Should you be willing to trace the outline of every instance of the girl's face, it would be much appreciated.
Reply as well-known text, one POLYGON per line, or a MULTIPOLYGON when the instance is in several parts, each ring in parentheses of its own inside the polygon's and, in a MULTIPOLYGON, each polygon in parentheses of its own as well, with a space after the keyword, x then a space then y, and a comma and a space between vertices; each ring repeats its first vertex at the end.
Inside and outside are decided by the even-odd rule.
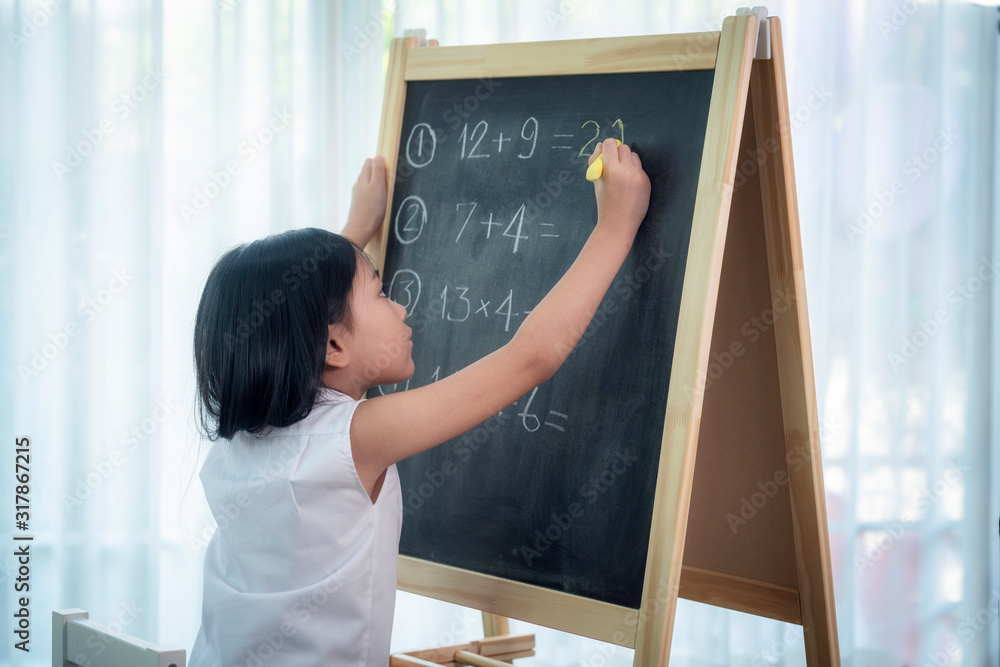
POLYGON ((366 390, 373 386, 400 382, 410 378, 415 370, 411 356, 412 344, 412 329, 405 324, 406 309, 388 298, 385 293, 382 282, 377 272, 367 260, 359 258, 350 301, 351 314, 353 325, 348 337, 351 363, 354 367, 352 374, 366 390))

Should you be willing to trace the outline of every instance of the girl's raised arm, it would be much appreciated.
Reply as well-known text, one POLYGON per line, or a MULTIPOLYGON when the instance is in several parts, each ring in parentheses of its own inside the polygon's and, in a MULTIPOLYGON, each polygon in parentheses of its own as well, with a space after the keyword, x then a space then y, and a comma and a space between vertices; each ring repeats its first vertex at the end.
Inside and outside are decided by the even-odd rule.
POLYGON ((552 376, 579 341, 627 255, 649 203, 650 184, 637 155, 626 145, 619 146, 610 138, 598 146, 590 162, 604 152, 604 174, 595 184, 598 207, 598 223, 572 266, 525 319, 510 342, 494 352, 450 376, 424 387, 365 400, 358 407, 351 426, 352 449, 358 473, 369 494, 387 466, 455 437, 489 418, 552 376))

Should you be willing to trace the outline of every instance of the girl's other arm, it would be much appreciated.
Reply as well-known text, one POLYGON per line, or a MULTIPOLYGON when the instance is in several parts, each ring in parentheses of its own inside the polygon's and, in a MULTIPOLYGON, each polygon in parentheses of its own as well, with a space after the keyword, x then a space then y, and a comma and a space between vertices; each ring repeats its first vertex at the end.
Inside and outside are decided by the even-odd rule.
POLYGON ((365 160, 360 174, 352 189, 352 199, 347 221, 340 234, 364 249, 383 219, 387 201, 386 163, 381 155, 365 160))
POLYGON ((650 184, 638 157, 625 145, 617 146, 612 138, 598 145, 590 162, 604 152, 604 174, 595 184, 599 221, 574 263, 524 321, 508 344, 467 367, 435 383, 409 391, 368 399, 357 408, 351 430, 355 462, 363 483, 369 491, 386 466, 459 435, 492 416, 552 376, 579 341, 627 255, 649 203, 650 184))

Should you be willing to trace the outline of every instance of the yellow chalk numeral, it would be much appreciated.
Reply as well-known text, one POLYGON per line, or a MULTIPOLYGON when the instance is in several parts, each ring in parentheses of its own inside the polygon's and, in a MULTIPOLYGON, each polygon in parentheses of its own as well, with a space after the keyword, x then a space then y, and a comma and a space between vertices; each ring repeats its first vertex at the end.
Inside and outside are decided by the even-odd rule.
MULTIPOLYGON (((600 135, 600 125, 596 121, 588 120, 580 128, 586 128, 588 124, 593 124, 595 127, 595 134, 581 149, 578 154, 578 157, 588 158, 593 151, 588 151, 588 147, 596 141, 597 141, 600 135)), ((620 133, 620 139, 621 143, 625 143, 624 138, 624 126, 621 119, 616 119, 612 125, 612 127, 618 126, 620 133)))

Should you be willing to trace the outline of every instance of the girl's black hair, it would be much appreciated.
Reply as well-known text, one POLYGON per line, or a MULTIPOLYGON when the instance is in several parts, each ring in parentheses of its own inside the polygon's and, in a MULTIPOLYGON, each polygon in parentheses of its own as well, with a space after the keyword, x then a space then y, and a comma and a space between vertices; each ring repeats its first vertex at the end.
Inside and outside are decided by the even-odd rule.
POLYGON ((210 439, 230 439, 241 430, 260 436, 266 428, 291 425, 309 414, 321 386, 328 336, 328 325, 338 323, 351 328, 350 295, 361 249, 344 237, 322 229, 306 228, 277 234, 232 248, 219 259, 208 276, 198 307, 194 331, 194 356, 198 389, 198 419, 203 434, 210 439))

